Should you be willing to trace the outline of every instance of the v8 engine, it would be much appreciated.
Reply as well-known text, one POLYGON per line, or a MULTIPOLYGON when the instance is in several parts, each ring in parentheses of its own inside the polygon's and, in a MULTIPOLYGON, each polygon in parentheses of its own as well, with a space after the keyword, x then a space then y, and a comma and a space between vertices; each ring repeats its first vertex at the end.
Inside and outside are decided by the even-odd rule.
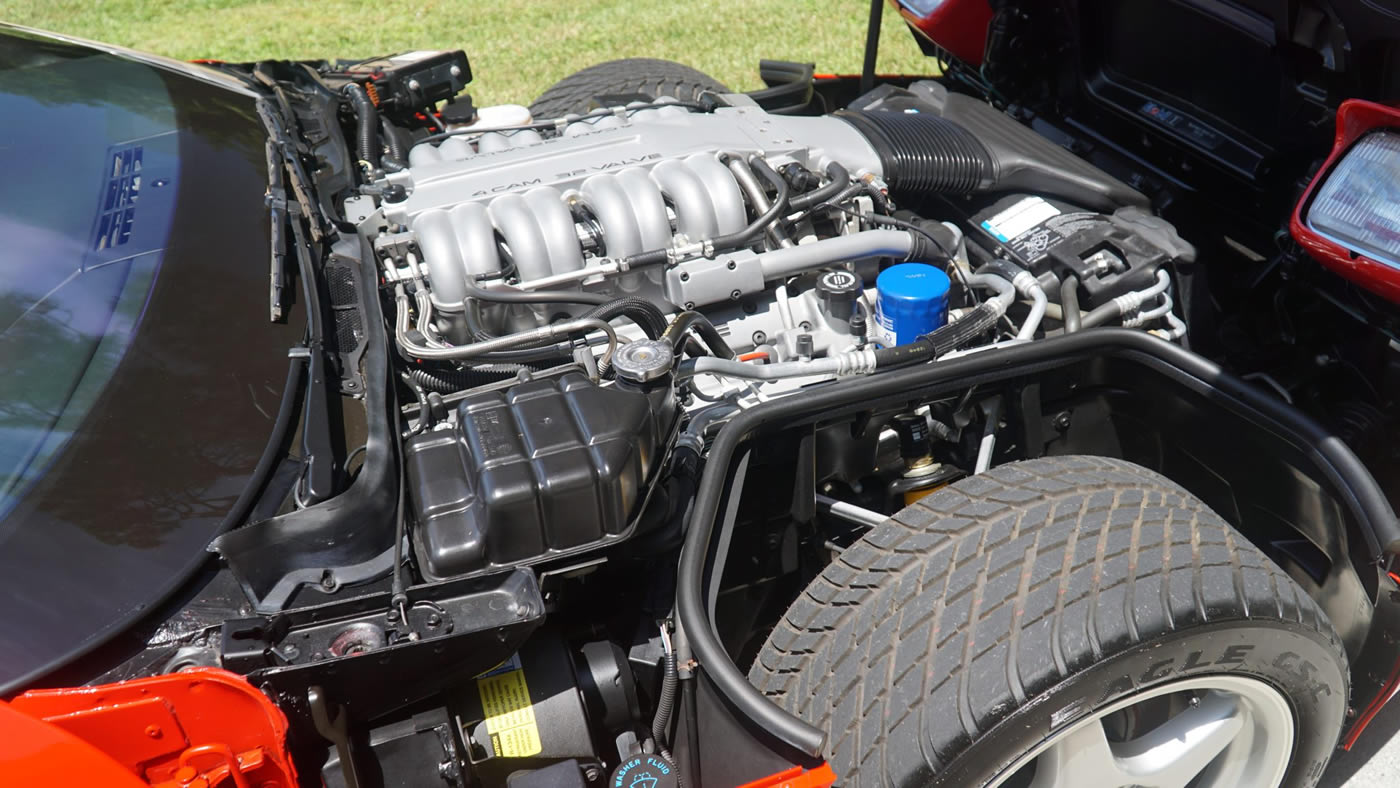
MULTIPOLYGON (((418 554, 429 576, 448 577, 558 558, 628 538, 671 438, 677 408, 756 402, 819 381, 906 365, 1005 338, 1025 341, 1080 324, 1120 319, 1178 337, 1184 328, 1172 313, 1167 265, 1192 255, 1170 226, 1140 210, 1141 195, 978 103, 925 82, 828 116, 789 116, 767 113, 746 96, 723 96, 711 106, 645 101, 512 128, 461 127, 422 138, 399 160, 385 160, 379 211, 361 222, 395 294, 398 347, 415 362, 404 374, 420 396, 420 425, 407 450, 418 554), (997 193, 976 216, 926 216, 942 195, 997 193), (526 380, 561 361, 584 374, 567 385, 526 380), (1065 305, 1061 277, 1067 274, 1084 295, 1065 305), (680 398, 646 394, 680 383, 680 398)), ((707 419, 696 416, 689 430, 700 440, 707 419)))

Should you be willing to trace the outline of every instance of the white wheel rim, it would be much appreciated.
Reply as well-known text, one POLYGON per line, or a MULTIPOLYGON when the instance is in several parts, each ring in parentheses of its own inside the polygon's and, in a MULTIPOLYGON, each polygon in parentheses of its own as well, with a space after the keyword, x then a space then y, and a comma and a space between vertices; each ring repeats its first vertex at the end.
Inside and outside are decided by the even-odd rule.
POLYGON ((1058 731, 1018 760, 991 783, 991 788, 1126 788, 1133 786, 1164 788, 1278 788, 1291 760, 1296 729, 1289 701, 1277 690, 1260 680, 1238 676, 1220 675, 1177 681, 1124 698, 1058 731), (1151 708, 1156 716, 1172 706, 1180 707, 1152 726, 1127 737, 1109 732, 1140 709, 1151 708))

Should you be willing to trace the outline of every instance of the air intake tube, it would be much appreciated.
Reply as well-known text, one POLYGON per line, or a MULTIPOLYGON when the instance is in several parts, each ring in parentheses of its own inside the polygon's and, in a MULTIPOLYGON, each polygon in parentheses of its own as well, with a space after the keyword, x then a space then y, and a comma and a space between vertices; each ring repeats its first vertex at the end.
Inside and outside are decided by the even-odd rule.
POLYGON ((833 114, 854 127, 865 137, 879 157, 884 179, 894 195, 937 192, 950 193, 966 193, 987 190, 997 183, 997 164, 987 148, 965 128, 953 122, 931 114, 881 111, 842 110, 833 114))

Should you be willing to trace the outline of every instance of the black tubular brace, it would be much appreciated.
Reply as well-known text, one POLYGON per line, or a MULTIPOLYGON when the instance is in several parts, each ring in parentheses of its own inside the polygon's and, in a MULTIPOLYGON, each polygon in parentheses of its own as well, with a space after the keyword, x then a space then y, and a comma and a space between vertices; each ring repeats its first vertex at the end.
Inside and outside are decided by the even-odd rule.
POLYGON ((686 532, 677 578, 677 617, 702 668, 739 715, 799 751, 819 757, 825 742, 825 733, 776 705, 750 684, 725 651, 705 603, 707 583, 719 581, 707 576, 706 562, 713 546, 731 470, 746 443, 763 432, 908 402, 910 396, 933 396, 953 389, 1002 380, 1097 357, 1116 356, 1138 361, 1208 395, 1219 407, 1267 424, 1311 459, 1319 474, 1331 481, 1362 530, 1372 557, 1400 553, 1400 523, 1380 487, 1349 447, 1310 418, 1224 371, 1213 363, 1178 346, 1132 329, 1102 328, 984 352, 833 385, 817 386, 740 412, 718 432, 710 449, 686 532))
POLYGON ((895 112, 842 110, 833 114, 856 128, 869 142, 879 156, 884 179, 894 194, 937 193, 965 193, 977 191, 996 181, 996 164, 986 147, 966 129, 951 121, 930 114, 908 114, 895 112))

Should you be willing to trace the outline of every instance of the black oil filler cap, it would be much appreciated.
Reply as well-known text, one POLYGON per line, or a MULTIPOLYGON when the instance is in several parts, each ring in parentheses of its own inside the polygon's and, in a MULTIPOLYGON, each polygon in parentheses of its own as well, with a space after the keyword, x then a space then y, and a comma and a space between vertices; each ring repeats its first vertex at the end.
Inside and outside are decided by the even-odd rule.
POLYGON ((609 779, 608 788, 679 788, 680 783, 677 766, 658 754, 642 754, 627 759, 615 769, 609 779))

